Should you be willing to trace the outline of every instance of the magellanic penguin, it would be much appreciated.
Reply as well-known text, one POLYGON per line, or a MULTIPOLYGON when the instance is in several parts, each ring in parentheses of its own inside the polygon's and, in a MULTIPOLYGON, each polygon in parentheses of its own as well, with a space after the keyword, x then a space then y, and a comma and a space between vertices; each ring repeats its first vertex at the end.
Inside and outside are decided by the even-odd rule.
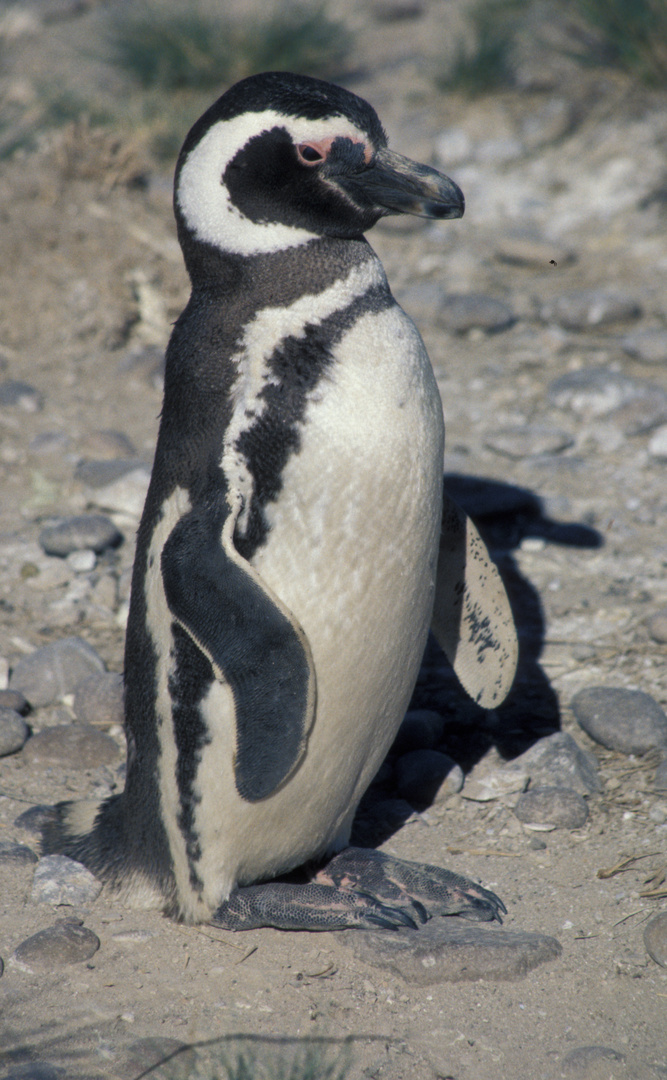
POLYGON ((125 701, 128 753, 125 791, 98 804, 60 804, 45 832, 44 850, 77 858, 134 904, 158 904, 176 918, 239 929, 261 926, 301 929, 412 925, 435 913, 494 919, 504 907, 492 892, 437 867, 422 867, 348 845, 354 812, 394 739, 411 696, 431 621, 465 688, 484 706, 499 705, 513 680, 517 644, 504 588, 472 523, 442 495, 444 427, 440 394, 419 332, 391 295, 382 266, 363 234, 385 214, 408 213, 444 220, 463 215, 463 195, 450 178, 391 151, 375 111, 347 90, 307 77, 267 72, 235 84, 193 125, 180 152, 175 175, 175 216, 193 292, 168 345, 163 408, 152 477, 138 534, 125 653, 125 701), (305 864, 312 869, 305 881, 274 880, 305 864))

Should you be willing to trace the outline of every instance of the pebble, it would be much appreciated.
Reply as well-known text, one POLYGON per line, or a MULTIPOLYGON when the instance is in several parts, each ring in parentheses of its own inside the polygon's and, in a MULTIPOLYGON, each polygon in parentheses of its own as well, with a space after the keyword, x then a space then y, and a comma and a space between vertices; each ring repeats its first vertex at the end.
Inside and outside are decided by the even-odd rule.
POLYGON ((657 791, 667 791, 667 758, 659 763, 656 769, 653 788, 657 791))
POLYGON ((21 943, 10 958, 10 963, 21 970, 31 974, 47 972, 59 967, 83 962, 89 959, 100 947, 99 938, 90 930, 73 920, 60 922, 54 926, 38 932, 21 943))
POLYGON ((66 1070, 61 1067, 56 1067, 47 1062, 36 1061, 21 1065, 14 1065, 10 1073, 4 1075, 3 1080, 66 1080, 66 1070))
POLYGON ((72 552, 66 556, 66 561, 69 568, 77 574, 86 574, 91 572, 95 568, 97 561, 97 556, 94 550, 90 549, 85 549, 72 552))
POLYGON ((565 828, 579 828, 584 825, 588 817, 588 808, 584 799, 581 795, 570 789, 551 786, 538 786, 522 794, 514 809, 515 816, 523 823, 529 825, 542 825, 565 828))
POLYGON ((647 402, 654 398, 662 405, 667 397, 663 389, 645 380, 635 379, 606 367, 600 366, 569 372, 553 381, 548 389, 549 402, 559 408, 567 408, 584 417, 595 418, 608 416, 620 408, 629 406, 637 401, 647 402))
POLYGON ((118 513, 137 519, 141 516, 150 480, 150 470, 142 466, 134 468, 113 482, 98 488, 90 493, 90 499, 96 506, 113 513, 118 513))
POLYGON ((475 926, 452 926, 448 919, 432 919, 417 930, 399 930, 390 934, 361 931, 346 936, 342 943, 351 946, 357 958, 370 965, 390 970, 411 984, 425 986, 443 982, 474 981, 480 979, 499 981, 523 977, 540 963, 557 958, 563 950, 555 938, 536 933, 481 929, 475 926))
POLYGON ((93 459, 111 460, 121 458, 130 459, 137 453, 130 439, 124 434, 118 431, 105 429, 88 433, 79 440, 79 449, 86 455, 93 459))
POLYGON ((68 904, 72 906, 81 905, 92 902, 98 897, 103 887, 101 882, 82 864, 62 855, 47 855, 40 859, 35 871, 31 895, 32 903, 68 904))
POLYGON ((648 444, 648 452, 651 457, 661 461, 667 460, 667 423, 657 428, 654 432, 648 444))
POLYGON ((50 704, 73 692, 78 684, 90 675, 104 670, 103 662, 93 647, 79 637, 67 637, 43 647, 17 661, 11 673, 9 685, 10 689, 20 691, 33 707, 50 704))
POLYGON ((0 841, 0 864, 9 865, 27 865, 37 863, 38 857, 34 851, 27 845, 12 841, 0 841))
POLYGON ((574 445, 574 438, 568 433, 560 429, 537 424, 527 424, 522 426, 502 428, 485 436, 483 445, 496 452, 514 459, 520 459, 529 456, 558 453, 574 445))
POLYGON ((580 748, 572 736, 565 732, 556 732, 551 735, 540 739, 521 755, 513 760, 511 767, 524 770, 534 785, 553 785, 560 788, 568 788, 582 795, 597 793, 603 789, 599 778, 597 762, 594 755, 580 748))
POLYGON ((576 720, 589 736, 607 748, 627 754, 642 754, 655 748, 667 746, 667 716, 658 703, 649 695, 641 691, 622 688, 589 687, 576 694, 571 703, 576 720))
POLYGON ((78 685, 74 693, 73 710, 78 721, 83 724, 94 724, 100 726, 122 725, 124 720, 123 677, 119 674, 106 672, 90 676, 78 685))
POLYGON ((414 750, 431 749, 441 740, 444 726, 441 715, 431 710, 411 710, 406 713, 395 739, 390 752, 399 756, 414 750))
POLYGON ((493 801, 504 796, 524 791, 530 779, 530 775, 525 765, 517 758, 517 763, 495 764, 499 759, 498 754, 489 754, 483 758, 468 775, 462 793, 464 798, 472 801, 481 802, 493 801))
POLYGON ((413 284, 399 291, 398 298, 401 305, 415 319, 431 318, 446 300, 446 294, 444 289, 438 282, 426 281, 413 284))
POLYGON ((105 458, 101 460, 93 459, 84 459, 78 463, 75 470, 75 479, 93 489, 105 487, 137 468, 137 462, 135 458, 125 459, 110 459, 105 458))
POLYGON ((0 707, 12 710, 24 716, 30 711, 30 707, 23 694, 15 690, 4 689, 0 691, 0 707))
POLYGON ((482 294, 469 293, 467 294, 450 294, 445 297, 436 317, 437 325, 453 333, 462 334, 474 329, 479 329, 489 332, 498 332, 511 326, 515 321, 514 313, 508 305, 492 297, 482 294))
POLYGON ((28 738, 29 732, 28 726, 20 714, 12 709, 0 706, 0 757, 15 753, 21 749, 28 738))
POLYGON ((496 244, 494 253, 496 258, 503 263, 535 269, 551 267, 552 261, 561 266, 572 263, 575 257, 573 252, 551 241, 521 236, 507 236, 500 239, 496 244))
POLYGON ((30 453, 40 456, 49 457, 56 455, 62 455, 69 447, 71 443, 71 439, 66 433, 57 431, 39 433, 32 438, 29 444, 29 449, 30 453))
POLYGON ((649 329, 637 330, 625 336, 621 342, 623 350, 629 355, 647 363, 654 364, 667 363, 667 329, 649 329))
POLYGON ((450 795, 460 791, 463 786, 463 771, 448 755, 432 749, 421 749, 409 752, 398 759, 395 766, 397 795, 414 805, 423 805, 441 802, 450 795))
POLYGON ((35 413, 43 407, 43 397, 37 389, 29 384, 18 380, 6 380, 0 383, 0 407, 11 406, 18 407, 29 413, 35 413))
MULTIPOLYGON (((662 644, 667 644, 667 608, 663 608, 651 616, 647 622, 647 627, 652 639, 662 644)), ((0 702, 3 696, 0 693, 0 702)))
POLYGON ((72 553, 90 550, 98 554, 109 548, 117 547, 122 541, 122 534, 107 516, 99 514, 90 514, 66 518, 43 529, 39 536, 39 544, 47 555, 65 557, 72 553))
POLYGON ((144 1075, 154 1080, 190 1080, 198 1070, 196 1051, 189 1045, 174 1039, 165 1037, 150 1037, 141 1039, 129 1045, 126 1058, 120 1066, 116 1066, 115 1070, 120 1080, 131 1080, 144 1075), (164 1067, 159 1066, 164 1062, 164 1067))
POLYGON ((84 723, 77 723, 50 727, 36 734, 25 743, 22 751, 24 760, 30 765, 47 766, 57 766, 72 769, 89 769, 104 765, 117 764, 119 756, 119 748, 115 741, 109 736, 84 723))
POLYGON ((644 941, 647 951, 653 960, 662 967, 667 967, 667 911, 664 911, 653 918, 648 922, 644 930, 644 941))
POLYGON ((602 1046, 586 1046, 576 1048, 567 1053, 561 1060, 561 1075, 572 1080, 629 1080, 624 1056, 611 1048, 602 1046))
POLYGON ((28 832, 34 835, 40 835, 44 826, 54 819, 54 806, 42 804, 37 804, 24 811, 17 817, 13 823, 15 828, 28 832))
POLYGON ((540 314, 544 322, 555 322, 569 330, 583 330, 605 326, 621 321, 637 318, 641 315, 641 307, 634 298, 622 293, 599 289, 583 289, 562 294, 543 305, 540 314))

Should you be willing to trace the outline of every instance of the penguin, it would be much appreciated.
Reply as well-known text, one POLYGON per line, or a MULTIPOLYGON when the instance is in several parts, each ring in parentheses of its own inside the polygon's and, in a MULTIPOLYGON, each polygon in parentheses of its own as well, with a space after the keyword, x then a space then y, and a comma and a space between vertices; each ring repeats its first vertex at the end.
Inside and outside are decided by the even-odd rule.
POLYGON ((137 536, 124 666, 127 773, 124 791, 101 802, 58 804, 44 832, 43 851, 79 859, 130 904, 160 907, 175 919, 237 930, 265 926, 298 931, 411 926, 437 914, 499 920, 505 906, 493 892, 439 867, 414 864, 348 845, 355 811, 394 739, 413 690, 431 623, 464 688, 486 708, 501 703, 514 677, 517 649, 511 610, 500 578, 473 524, 443 493, 444 421, 438 387, 419 332, 392 296, 382 265, 364 235, 383 215, 408 213, 438 220, 461 218, 465 199, 451 178, 393 152, 373 107, 347 90, 310 77, 270 72, 237 82, 204 113, 186 136, 175 170, 174 213, 192 292, 167 347, 164 398, 152 476, 137 536))

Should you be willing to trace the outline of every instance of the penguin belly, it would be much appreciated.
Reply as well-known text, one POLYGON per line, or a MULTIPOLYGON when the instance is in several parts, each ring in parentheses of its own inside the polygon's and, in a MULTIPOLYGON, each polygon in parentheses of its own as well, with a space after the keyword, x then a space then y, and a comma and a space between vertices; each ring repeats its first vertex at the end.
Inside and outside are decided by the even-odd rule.
POLYGON ((432 612, 441 512, 444 429, 440 396, 427 354, 415 326, 397 305, 359 318, 335 347, 333 364, 311 393, 300 430, 300 445, 283 470, 280 495, 267 509, 269 535, 250 563, 296 618, 309 640, 317 678, 317 705, 304 756, 286 782, 270 796, 253 803, 240 798, 234 780, 233 703, 229 687, 216 680, 200 705, 210 738, 201 753, 194 790, 196 826, 201 854, 197 867, 205 904, 216 907, 234 887, 267 879, 347 845, 355 809, 396 735, 417 678, 432 612))

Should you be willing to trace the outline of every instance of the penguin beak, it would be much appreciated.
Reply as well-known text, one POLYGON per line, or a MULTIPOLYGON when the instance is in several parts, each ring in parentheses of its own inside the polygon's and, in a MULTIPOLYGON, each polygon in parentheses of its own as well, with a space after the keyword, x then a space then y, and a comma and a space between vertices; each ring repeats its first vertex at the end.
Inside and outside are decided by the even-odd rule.
POLYGON ((435 219, 457 219, 463 216, 465 205, 463 193, 453 180, 434 169, 412 160, 383 147, 376 153, 372 165, 358 177, 358 182, 367 197, 372 199, 376 205, 384 214, 405 213, 435 219))

